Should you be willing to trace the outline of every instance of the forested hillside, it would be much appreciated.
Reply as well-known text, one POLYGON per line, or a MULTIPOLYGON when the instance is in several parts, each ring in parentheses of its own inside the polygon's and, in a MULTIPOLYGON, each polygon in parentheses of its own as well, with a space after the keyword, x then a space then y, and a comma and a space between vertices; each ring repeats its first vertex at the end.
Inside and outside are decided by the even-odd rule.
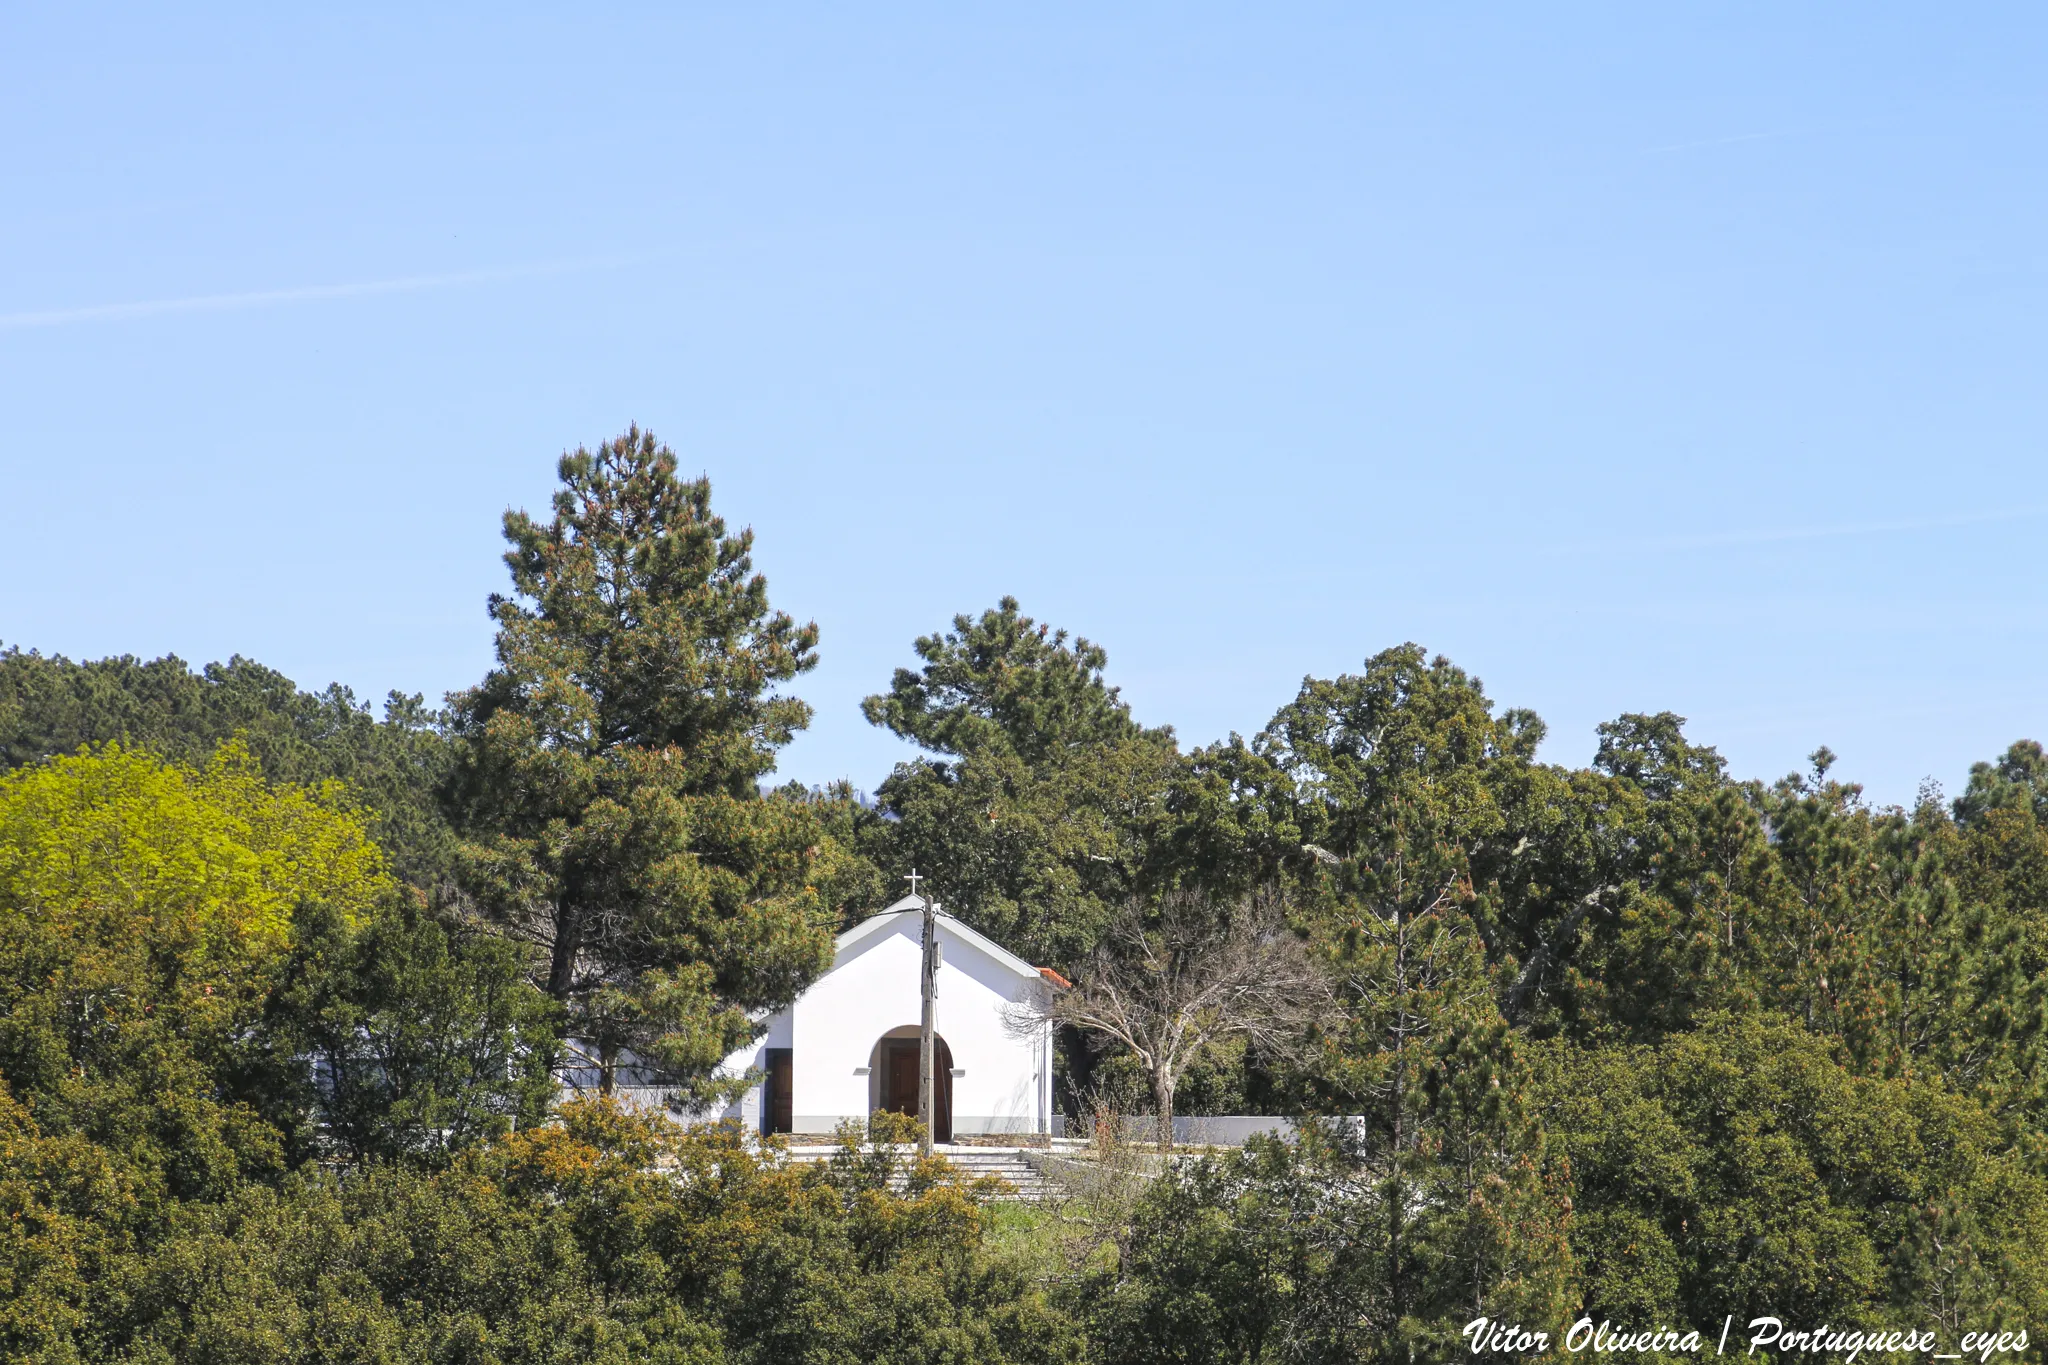
POLYGON ((1664 711, 1616 717, 1583 768, 1538 761, 1544 723, 1414 643, 1364 654, 1357 673, 1306 680, 1255 732, 1201 745, 1135 718, 1110 681, 1108 653, 1002 602, 917 639, 863 709, 926 757, 819 792, 772 785, 776 754, 810 719, 798 693, 822 635, 771 606, 749 531, 731 532, 663 445, 638 430, 563 459, 550 517, 507 514, 509 591, 492 600, 498 666, 438 707, 394 692, 380 720, 338 686, 314 694, 258 664, 0 654, 0 1354, 31 1361, 1424 1361, 1460 1354, 1475 1316, 1559 1330, 1578 1318, 1706 1329, 1763 1316, 1866 1330, 2048 1327, 2048 755, 2027 740, 1907 809, 1870 806, 1822 747, 1805 773, 1754 781, 1664 711), (1073 1255, 1021 1250, 1003 1214, 934 1165, 892 1194, 879 1150, 795 1170, 723 1130, 687 1130, 589 1097, 558 1103, 556 1069, 654 1065, 680 1102, 722 1093, 712 1067, 829 965, 833 933, 884 902, 912 864, 982 933, 1088 987, 1136 964, 1133 945, 1255 944, 1314 973, 1300 1004, 1162 1067, 1078 1023, 1060 1034, 1064 1111, 1298 1114, 1301 1137, 1179 1163, 1073 1255), (1231 919, 1258 914, 1276 926, 1240 942, 1231 919))

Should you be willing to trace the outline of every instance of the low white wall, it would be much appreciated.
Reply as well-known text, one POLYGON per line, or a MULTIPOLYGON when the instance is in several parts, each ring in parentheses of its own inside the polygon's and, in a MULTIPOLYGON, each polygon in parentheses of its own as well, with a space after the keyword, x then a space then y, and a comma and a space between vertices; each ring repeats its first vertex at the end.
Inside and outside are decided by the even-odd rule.
MULTIPOLYGON (((1173 1121, 1176 1144, 1240 1147, 1253 1136, 1267 1134, 1292 1139, 1299 1132, 1296 1120, 1283 1116, 1239 1115, 1205 1116, 1177 1115, 1173 1121)), ((734 1114, 733 1110, 676 1113, 664 1103, 669 1092, 657 1087, 618 1086, 613 1095, 623 1106, 663 1112, 682 1123, 710 1122, 734 1114)), ((962 1115, 955 1118, 955 1132, 962 1135, 1029 1134, 1031 1129, 1015 1127, 1015 1120, 1007 1117, 962 1115)), ((865 1117, 848 1115, 811 1118, 797 1117, 796 1134, 806 1136, 829 1135, 843 1119, 865 1117)), ((1152 1116, 1132 1115, 1122 1119, 1126 1139, 1147 1143, 1156 1136, 1156 1121, 1152 1116)), ((557 1100, 571 1099, 579 1092, 563 1086, 557 1100)), ((744 1125, 749 1132, 758 1130, 757 1119, 744 1125)))
MULTIPOLYGON (((1292 1138, 1297 1130, 1296 1120, 1281 1116, 1237 1115, 1213 1116, 1196 1116, 1176 1115, 1173 1121, 1175 1142, 1199 1145, 1241 1146, 1254 1135, 1269 1134, 1285 1138, 1292 1138)), ((1155 1137, 1157 1130, 1156 1118, 1152 1116, 1126 1116, 1123 1122, 1125 1136, 1130 1140, 1149 1141, 1155 1137)))

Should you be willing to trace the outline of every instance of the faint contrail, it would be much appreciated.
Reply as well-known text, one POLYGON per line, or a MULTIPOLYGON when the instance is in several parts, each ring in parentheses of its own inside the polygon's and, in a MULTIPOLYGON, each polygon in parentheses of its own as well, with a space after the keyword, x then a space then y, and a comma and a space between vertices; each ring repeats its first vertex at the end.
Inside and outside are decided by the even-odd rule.
POLYGON ((0 330, 7 330, 126 320, 174 313, 227 311, 305 301, 417 291, 622 266, 642 257, 613 257, 593 259, 537 263, 498 269, 232 293, 0 314, 0 330))

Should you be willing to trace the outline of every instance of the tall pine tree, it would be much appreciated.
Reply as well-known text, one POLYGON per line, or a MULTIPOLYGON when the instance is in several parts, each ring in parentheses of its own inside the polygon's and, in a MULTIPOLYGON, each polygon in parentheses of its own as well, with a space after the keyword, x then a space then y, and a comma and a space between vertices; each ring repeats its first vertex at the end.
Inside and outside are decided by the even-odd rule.
POLYGON ((1372 1221, 1358 1233, 1376 1263, 1358 1311, 1375 1326, 1374 1358, 1398 1362, 1438 1356, 1455 1344, 1457 1323, 1511 1305, 1553 1308, 1563 1301, 1565 1252, 1561 1192, 1521 1093, 1524 1086, 1480 929, 1489 866, 1500 862, 1512 831, 1498 796, 1528 764, 1544 731, 1534 713, 1512 710, 1496 715, 1477 678, 1411 644, 1376 654, 1360 674, 1309 680, 1254 743, 1280 776, 1268 799, 1288 803, 1318 873, 1306 902, 1311 929, 1327 948, 1341 1006, 1321 1027, 1322 1050, 1300 1081, 1311 1108, 1359 1117, 1350 1156, 1371 1192, 1372 1221))
POLYGON ((674 454, 636 426, 615 440, 563 456, 550 522, 509 511, 504 522, 514 594, 491 598, 499 664, 477 688, 451 699, 458 758, 445 794, 463 837, 465 880, 487 916, 543 954, 542 985, 568 1011, 567 1032, 608 1091, 627 1051, 655 1067, 662 1083, 694 1098, 710 1094, 715 1063, 754 1033, 751 1013, 782 1007, 830 963, 832 923, 810 878, 825 837, 803 803, 763 800, 758 783, 811 711, 775 688, 814 665, 817 630, 769 607, 765 579, 751 571, 751 531, 730 534, 710 509, 709 481, 680 479, 674 454))

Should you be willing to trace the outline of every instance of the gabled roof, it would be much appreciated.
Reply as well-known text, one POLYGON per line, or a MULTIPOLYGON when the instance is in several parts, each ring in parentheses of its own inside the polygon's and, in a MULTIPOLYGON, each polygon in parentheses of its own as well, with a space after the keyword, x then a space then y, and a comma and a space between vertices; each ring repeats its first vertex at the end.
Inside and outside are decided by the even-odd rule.
MULTIPOLYGON (((921 916, 923 906, 921 897, 907 896, 839 936, 836 942, 835 969, 854 951, 872 939, 894 930, 907 917, 921 916)), ((935 917, 948 934, 966 942, 1018 976, 1035 981, 1043 980, 1039 970, 941 909, 935 917)))

